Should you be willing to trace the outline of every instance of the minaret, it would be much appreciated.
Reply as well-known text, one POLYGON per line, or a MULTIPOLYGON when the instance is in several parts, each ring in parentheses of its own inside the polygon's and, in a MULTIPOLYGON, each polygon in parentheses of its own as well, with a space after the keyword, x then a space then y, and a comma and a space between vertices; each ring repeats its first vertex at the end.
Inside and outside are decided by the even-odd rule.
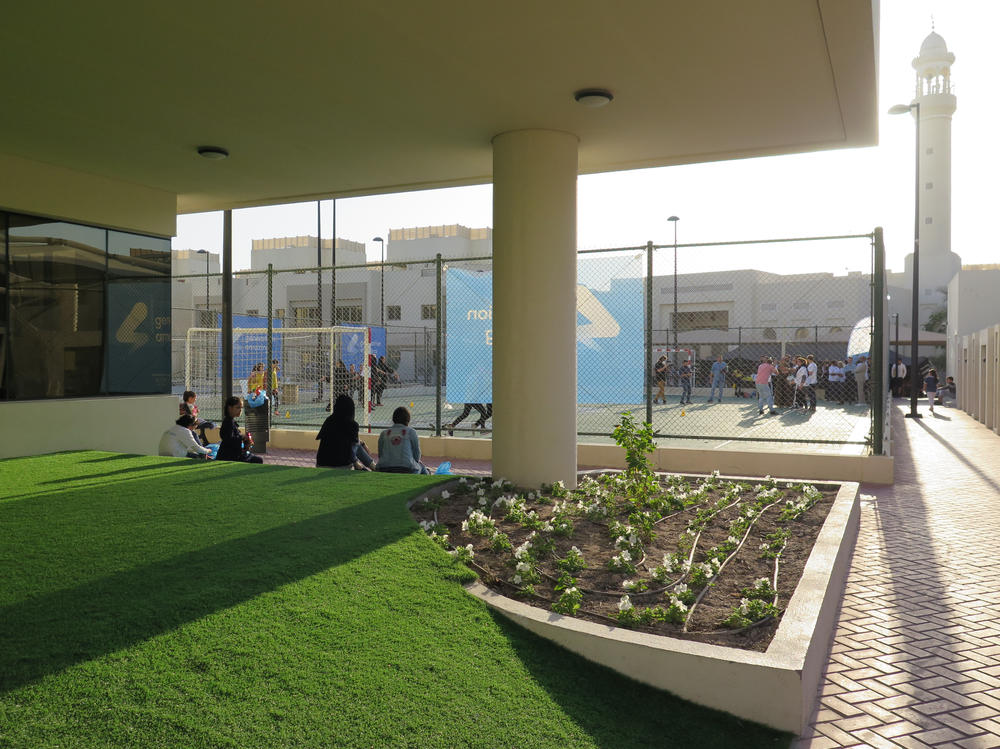
MULTIPOLYGON (((920 171, 918 223, 920 232, 920 261, 919 278, 921 289, 919 303, 921 324, 935 311, 946 304, 945 291, 950 280, 961 269, 961 260, 951 249, 951 120, 956 108, 956 98, 952 91, 950 68, 955 59, 941 36, 932 31, 921 44, 919 56, 913 59, 912 65, 916 72, 916 89, 913 103, 919 103, 920 171)), ((912 254, 906 257, 906 274, 911 275, 912 254)))

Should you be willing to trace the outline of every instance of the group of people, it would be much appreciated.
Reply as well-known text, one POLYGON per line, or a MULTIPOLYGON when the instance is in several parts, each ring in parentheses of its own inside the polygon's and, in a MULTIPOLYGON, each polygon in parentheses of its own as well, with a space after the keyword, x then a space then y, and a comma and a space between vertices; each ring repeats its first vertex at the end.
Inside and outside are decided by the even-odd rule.
POLYGON ((279 374, 280 364, 277 359, 272 359, 270 368, 266 368, 263 362, 256 363, 248 376, 246 385, 247 393, 251 395, 259 394, 263 390, 267 392, 267 396, 275 415, 279 415, 279 387, 280 383, 279 374))
MULTIPOLYGON (((214 423, 200 419, 196 402, 197 395, 192 391, 185 391, 179 407, 180 415, 176 422, 161 437, 157 453, 163 456, 208 459, 212 453, 204 430, 214 428, 214 423), (194 434, 200 430, 200 441, 194 434)), ((252 452, 253 444, 252 434, 241 431, 236 420, 242 414, 243 402, 241 398, 233 396, 226 400, 224 417, 219 432, 220 443, 215 455, 215 460, 263 463, 262 458, 252 452)))
MULTIPOLYGON (((336 396, 345 395, 354 398, 356 392, 356 401, 362 401, 365 384, 362 372, 353 362, 348 369, 339 358, 334 366, 333 377, 333 392, 336 396)), ((383 394, 390 381, 399 382, 399 377, 384 356, 370 355, 369 361, 371 388, 371 403, 375 406, 381 406, 383 394)), ((329 381, 329 375, 320 379, 317 401, 323 400, 323 382, 329 381)))
POLYGON ((350 396, 343 394, 337 397, 330 415, 324 422, 316 438, 320 442, 316 456, 316 467, 400 473, 429 474, 429 469, 420 461, 421 455, 419 440, 416 430, 410 427, 410 412, 404 407, 397 407, 392 414, 393 425, 380 434, 378 442, 378 463, 373 459, 360 439, 360 428, 355 418, 355 403, 350 396))

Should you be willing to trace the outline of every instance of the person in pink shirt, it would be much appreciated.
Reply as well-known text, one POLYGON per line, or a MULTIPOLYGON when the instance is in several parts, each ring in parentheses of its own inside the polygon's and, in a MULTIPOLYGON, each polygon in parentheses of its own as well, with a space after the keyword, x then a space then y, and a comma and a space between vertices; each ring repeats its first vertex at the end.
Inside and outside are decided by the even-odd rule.
POLYGON ((772 376, 778 375, 778 370, 773 364, 773 359, 770 357, 762 356, 761 361, 755 376, 755 382, 758 394, 759 415, 763 415, 765 400, 768 404, 770 414, 777 413, 774 404, 773 391, 770 382, 772 376))

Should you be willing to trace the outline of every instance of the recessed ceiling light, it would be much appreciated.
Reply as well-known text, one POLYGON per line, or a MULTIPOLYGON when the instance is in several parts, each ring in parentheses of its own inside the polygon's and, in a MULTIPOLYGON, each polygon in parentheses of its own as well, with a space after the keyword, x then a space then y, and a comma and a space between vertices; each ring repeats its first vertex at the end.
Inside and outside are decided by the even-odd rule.
POLYGON ((578 90, 574 95, 575 101, 587 107, 592 108, 602 107, 610 103, 614 97, 612 93, 606 89, 592 88, 578 90))
POLYGON ((197 153, 204 158, 212 160, 221 160, 229 157, 229 152, 225 148, 214 146, 199 146, 197 149, 197 153))

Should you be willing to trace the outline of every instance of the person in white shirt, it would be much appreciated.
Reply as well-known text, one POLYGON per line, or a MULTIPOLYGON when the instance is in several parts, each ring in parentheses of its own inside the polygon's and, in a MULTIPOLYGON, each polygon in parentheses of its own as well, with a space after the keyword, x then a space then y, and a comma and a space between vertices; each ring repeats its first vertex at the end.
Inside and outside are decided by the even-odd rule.
POLYGON ((892 393, 894 397, 901 397, 902 386, 906 379, 907 373, 907 368, 900 358, 897 358, 897 363, 891 367, 890 378, 892 393))
POLYGON ((178 418, 174 425, 163 434, 159 443, 158 454, 162 456, 179 457, 204 458, 210 454, 211 450, 198 443, 192 430, 196 423, 193 416, 186 414, 178 418))
POLYGON ((815 389, 818 382, 818 367, 814 359, 814 355, 810 354, 805 358, 806 363, 807 377, 805 391, 807 398, 808 409, 812 411, 816 411, 816 394, 815 389))
POLYGON ((806 393, 808 374, 805 357, 796 357, 796 363, 797 367, 794 376, 795 390, 792 407, 797 408, 808 408, 808 397, 806 393))
POLYGON ((828 379, 830 386, 829 400, 837 400, 841 406, 844 402, 844 384, 846 381, 846 377, 842 361, 837 361, 830 365, 828 373, 828 379))
POLYGON ((865 356, 860 356, 854 368, 854 376, 857 389, 857 403, 864 405, 866 402, 866 382, 868 378, 868 366, 865 356))

